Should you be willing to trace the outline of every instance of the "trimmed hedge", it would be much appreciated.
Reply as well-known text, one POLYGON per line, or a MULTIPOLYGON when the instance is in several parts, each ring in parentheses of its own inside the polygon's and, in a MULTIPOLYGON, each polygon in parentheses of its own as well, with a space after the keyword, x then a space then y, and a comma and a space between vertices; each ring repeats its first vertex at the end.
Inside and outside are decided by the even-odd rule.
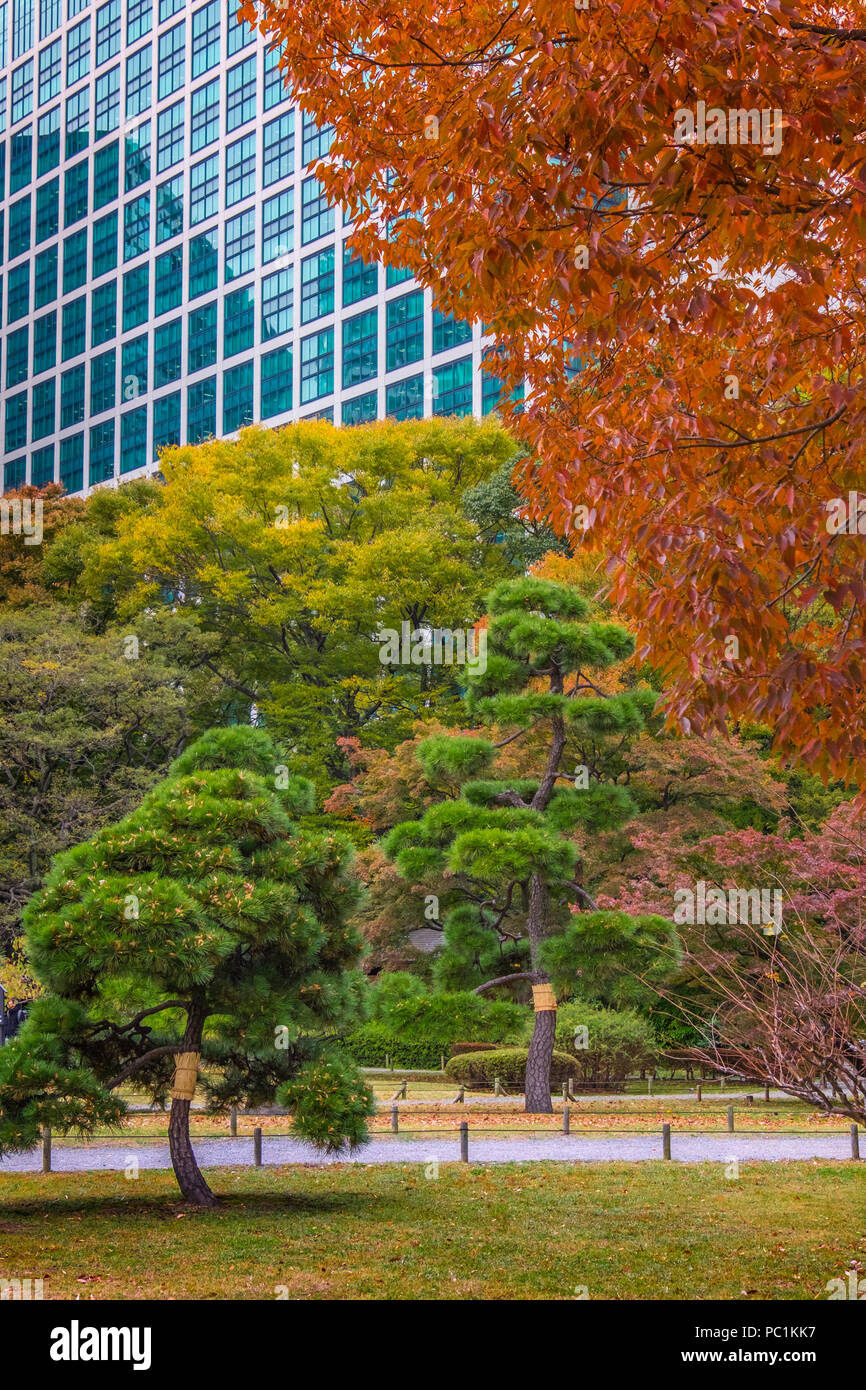
POLYGON ((386 1055, 390 1060, 390 1065, 396 1068, 440 1069, 442 1056, 448 1049, 434 1042, 412 1042, 395 1036, 375 1021, 365 1024, 341 1041, 341 1046, 359 1066, 381 1068, 386 1066, 386 1055))
POLYGON ((497 1044, 489 1042, 456 1042, 451 1045, 450 1052, 450 1056, 455 1056, 484 1051, 497 1050, 497 1044))
MULTIPOLYGON (((446 1065, 446 1074, 459 1084, 478 1089, 492 1087, 497 1075, 504 1086, 524 1090, 528 1048, 514 1048, 467 1054, 451 1058, 446 1065)), ((580 1069, 576 1059, 562 1052, 554 1051, 551 1064, 550 1078, 551 1086, 556 1087, 579 1076, 580 1069)))

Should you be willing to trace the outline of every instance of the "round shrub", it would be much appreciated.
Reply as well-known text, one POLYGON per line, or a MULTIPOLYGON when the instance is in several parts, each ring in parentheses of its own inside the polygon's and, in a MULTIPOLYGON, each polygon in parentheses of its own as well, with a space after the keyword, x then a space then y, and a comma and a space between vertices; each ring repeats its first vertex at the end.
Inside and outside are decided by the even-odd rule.
MULTIPOLYGON (((453 1057, 446 1063, 446 1073, 454 1081, 471 1089, 484 1089, 492 1086, 497 1075, 504 1087, 523 1091, 528 1054, 527 1048, 514 1048, 465 1054, 453 1057)), ((563 1052, 553 1051, 550 1076, 551 1086, 555 1088, 570 1080, 576 1079, 580 1070, 575 1058, 563 1052)))

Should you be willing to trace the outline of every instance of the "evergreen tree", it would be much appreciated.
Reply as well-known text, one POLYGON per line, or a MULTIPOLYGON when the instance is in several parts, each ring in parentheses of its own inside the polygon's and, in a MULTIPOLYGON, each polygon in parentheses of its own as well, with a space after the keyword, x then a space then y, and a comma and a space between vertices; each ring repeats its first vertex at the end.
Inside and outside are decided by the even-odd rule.
POLYGON ((507 461, 489 478, 482 480, 467 490, 462 499, 464 512, 476 525, 483 536, 491 543, 501 546, 509 563, 522 572, 551 553, 569 555, 569 547, 552 529, 533 517, 513 482, 515 475, 524 477, 535 468, 526 450, 520 448, 515 457, 507 461))
POLYGON ((42 890, 30 901, 24 917, 29 962, 48 993, 36 1003, 19 1038, 0 1053, 0 1151, 33 1145, 41 1125, 91 1134, 99 1124, 118 1123, 126 1110, 115 1089, 126 1081, 160 1098, 174 1079, 168 1134, 172 1161, 181 1191, 188 1201, 211 1206, 215 1200, 197 1166, 189 1135, 189 1113, 200 1063, 204 1091, 214 1107, 283 1099, 294 1108, 297 1132, 331 1151, 362 1142, 372 1099, 353 1068, 324 1039, 350 1028, 358 1012, 360 981, 351 972, 361 941, 348 921, 362 891, 351 869, 351 846, 334 832, 310 829, 313 784, 287 774, 280 751, 263 730, 240 726, 210 730, 188 748, 134 813, 56 858, 42 890))
POLYGON ((474 984, 478 992, 520 981, 532 984, 535 1020, 526 1073, 526 1110, 551 1111, 549 1075, 556 1028, 556 999, 551 985, 591 995, 593 978, 606 976, 616 955, 624 972, 656 968, 662 944, 671 945, 671 926, 662 919, 600 912, 582 884, 576 832, 592 834, 623 824, 636 810, 628 789, 604 778, 605 758, 615 761, 621 740, 646 728, 657 700, 654 692, 640 688, 608 696, 592 678, 630 655, 633 639, 616 623, 587 621, 588 602, 572 588, 530 577, 499 584, 488 597, 489 620, 487 669, 472 676, 466 702, 471 716, 535 738, 543 765, 536 777, 499 780, 488 777, 497 747, 487 738, 442 733, 420 744, 419 755, 428 779, 442 785, 446 798, 426 811, 422 819, 397 825, 384 840, 384 848, 403 876, 416 883, 432 872, 447 870, 454 886, 443 920, 443 951, 435 969, 441 986, 454 989, 474 984), (592 763, 565 773, 572 747, 594 748, 592 763), (574 902, 585 915, 572 918, 574 902))

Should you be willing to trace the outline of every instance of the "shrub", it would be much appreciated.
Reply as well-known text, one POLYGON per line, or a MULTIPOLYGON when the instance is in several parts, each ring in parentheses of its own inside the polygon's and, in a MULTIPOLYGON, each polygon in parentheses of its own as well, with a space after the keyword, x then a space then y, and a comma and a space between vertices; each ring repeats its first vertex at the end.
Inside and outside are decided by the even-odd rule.
POLYGON ((579 1082, 613 1088, 622 1085, 631 1072, 654 1065, 659 1055, 659 1042, 647 1019, 629 1009, 618 1010, 599 1008, 583 1003, 561 1005, 557 1015, 556 1046, 577 1060, 579 1082), (575 1046, 575 1035, 579 1027, 586 1029, 587 1048, 575 1046))
POLYGON ((483 1042, 456 1042, 451 1045, 450 1052, 450 1056, 454 1056, 483 1051, 497 1050, 497 1046, 495 1043, 483 1042))
POLYGON ((357 1064, 364 1067, 385 1067, 387 1056, 392 1066, 402 1069, 440 1069, 441 1058, 446 1049, 437 1043, 408 1041, 391 1033, 379 1023, 368 1022, 340 1041, 342 1050, 354 1059, 357 1064))
MULTIPOLYGON (((492 1087, 497 1075, 504 1086, 519 1090, 524 1089, 528 1048, 513 1048, 467 1054, 451 1057, 446 1066, 446 1074, 459 1084, 474 1088, 492 1087)), ((580 1069, 574 1057, 562 1052, 554 1051, 551 1064, 550 1078, 551 1086, 556 1087, 569 1080, 577 1079, 580 1069)))

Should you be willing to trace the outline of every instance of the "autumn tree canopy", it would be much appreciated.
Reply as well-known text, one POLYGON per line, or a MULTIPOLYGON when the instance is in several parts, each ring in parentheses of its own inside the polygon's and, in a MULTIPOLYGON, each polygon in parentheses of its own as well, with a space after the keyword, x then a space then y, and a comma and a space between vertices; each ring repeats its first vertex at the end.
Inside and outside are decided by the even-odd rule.
POLYGON ((856 496, 843 529, 829 525, 862 479, 863 386, 866 44, 862 5, 739 1, 703 6, 684 0, 467 0, 459 5, 400 0, 247 0, 240 17, 274 35, 297 99, 334 131, 330 157, 316 169, 328 190, 354 216, 353 244, 362 254, 408 265, 444 310, 482 320, 497 339, 496 371, 508 393, 525 381, 525 408, 511 422, 539 466, 521 470, 522 486, 534 512, 603 556, 620 613, 637 624, 639 646, 663 672, 670 719, 686 732, 742 714, 773 724, 779 747, 796 746, 808 765, 845 774, 866 764, 862 672, 866 633, 864 553, 856 496))
POLYGON ((380 421, 342 431, 323 421, 303 421, 279 430, 247 429, 236 439, 165 450, 160 464, 166 480, 146 509, 128 512, 113 535, 88 560, 81 585, 93 604, 114 599, 114 614, 135 634, 154 607, 170 605, 197 640, 210 644, 199 660, 234 695, 236 719, 260 718, 286 743, 293 768, 326 786, 348 769, 338 738, 375 736, 384 743, 406 735, 421 711, 460 714, 456 666, 419 662, 399 667, 384 662, 379 630, 469 627, 477 620, 489 584, 513 570, 503 551, 489 536, 490 526, 464 514, 462 495, 497 474, 516 450, 499 420, 380 421))

